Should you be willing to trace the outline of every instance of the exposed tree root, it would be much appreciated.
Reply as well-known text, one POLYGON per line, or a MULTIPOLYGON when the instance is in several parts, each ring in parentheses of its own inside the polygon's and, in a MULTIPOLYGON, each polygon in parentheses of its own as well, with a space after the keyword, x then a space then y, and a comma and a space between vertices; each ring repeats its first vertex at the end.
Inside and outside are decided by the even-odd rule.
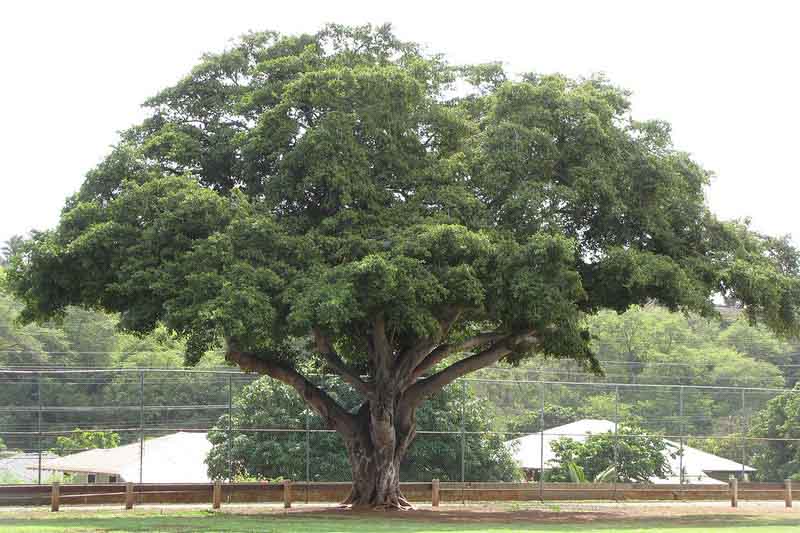
POLYGON ((338 505, 342 507, 350 508, 355 499, 355 489, 351 487, 351 490, 347 498, 338 505))
POLYGON ((404 507, 406 509, 413 510, 414 506, 401 494, 399 497, 399 501, 400 505, 404 507))
POLYGON ((375 510, 390 511, 399 510, 403 511, 415 509, 413 505, 401 494, 389 497, 387 500, 377 501, 373 498, 368 499, 359 497, 354 487, 347 498, 339 504, 339 508, 354 510, 360 510, 367 511, 375 510))

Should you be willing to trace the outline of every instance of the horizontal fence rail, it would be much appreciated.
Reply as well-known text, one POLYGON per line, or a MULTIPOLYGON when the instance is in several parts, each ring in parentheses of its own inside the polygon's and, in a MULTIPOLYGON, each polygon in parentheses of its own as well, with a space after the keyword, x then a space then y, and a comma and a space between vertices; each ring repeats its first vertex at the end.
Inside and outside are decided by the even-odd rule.
MULTIPOLYGON (((307 483, 286 481, 281 483, 255 483, 137 484, 131 483, 67 485, 0 485, 0 506, 43 506, 49 504, 56 510, 62 505, 124 505, 131 509, 133 505, 192 504, 213 504, 215 491, 219 491, 219 504, 282 503, 287 507, 294 503, 334 503, 342 501, 348 496, 351 487, 350 483, 342 482, 307 483), (131 501, 125 497, 132 492, 131 501)), ((746 501, 784 501, 787 507, 791 507, 793 499, 800 496, 800 485, 792 486, 791 482, 777 483, 744 482, 725 485, 692 485, 667 484, 661 485, 613 483, 544 483, 542 487, 532 483, 473 483, 441 482, 435 480, 430 483, 401 483, 401 490, 408 500, 417 504, 438 503, 546 501, 724 501, 732 499, 732 491, 736 491, 735 499, 746 501)))

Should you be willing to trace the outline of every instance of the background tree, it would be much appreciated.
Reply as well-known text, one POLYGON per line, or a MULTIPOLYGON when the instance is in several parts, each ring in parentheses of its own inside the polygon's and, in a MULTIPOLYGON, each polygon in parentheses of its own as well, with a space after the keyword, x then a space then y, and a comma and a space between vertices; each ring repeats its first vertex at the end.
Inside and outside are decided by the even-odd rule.
MULTIPOLYGON (((101 368, 183 368, 186 343, 176 339, 161 326, 145 336, 117 332, 117 316, 70 307, 59 320, 23 325, 16 322, 23 304, 4 291, 0 283, 0 369, 10 368, 19 370, 101 368)), ((139 414, 129 410, 88 412, 78 409, 71 411, 69 407, 91 407, 130 406, 132 399, 139 396, 139 375, 118 372, 76 377, 65 384, 63 377, 56 374, 43 374, 39 377, 3 374, 0 389, 0 404, 9 408, 0 413, 0 430, 9 432, 7 440, 15 448, 27 450, 37 447, 37 436, 23 434, 32 428, 30 413, 24 409, 14 410, 14 406, 29 408, 37 405, 39 392, 45 405, 68 408, 62 411, 45 411, 42 416, 43 426, 53 431, 68 430, 77 426, 130 427, 139 425, 139 414)), ((227 403, 227 387, 220 380, 201 379, 185 374, 176 374, 168 379, 148 374, 145 400, 148 405, 183 406, 227 403)), ((210 427, 217 419, 201 409, 164 410, 146 412, 145 421, 152 429, 159 426, 204 429, 210 427)), ((202 355, 197 367, 211 368, 223 366, 221 352, 212 350, 202 355)), ((44 437, 43 447, 56 446, 55 436, 49 434, 44 437)), ((126 432, 121 435, 124 443, 138 438, 133 432, 126 432)), ((4 273, 0 269, 0 281, 4 273)))
POLYGON ((400 465, 415 437, 415 412, 422 402, 465 374, 501 362, 515 364, 532 355, 575 358, 598 371, 583 324, 584 314, 657 300, 669 309, 712 314, 711 295, 717 292, 741 302, 746 316, 786 335, 798 331, 798 254, 783 241, 755 235, 742 225, 717 222, 703 200, 709 174, 671 144, 668 124, 632 121, 627 93, 601 78, 579 79, 531 74, 511 80, 498 65, 454 66, 393 35, 389 28, 332 26, 312 35, 249 34, 224 53, 206 56, 188 76, 148 101, 151 116, 126 132, 110 156, 89 174, 79 192, 67 202, 57 230, 37 234, 10 258, 9 283, 25 304, 24 320, 45 320, 76 304, 121 313, 121 327, 144 333, 162 324, 185 338, 193 358, 224 338, 227 359, 246 370, 268 375, 291 386, 345 442, 354 484, 348 503, 367 506, 407 506, 399 491, 400 465), (350 411, 304 373, 309 368, 337 373, 361 398, 357 409, 350 411), (296 349, 299 341, 314 349, 296 349))
POLYGON ((620 377, 651 383, 655 382, 728 386, 782 387, 784 383, 782 369, 776 365, 784 361, 777 354, 789 352, 790 347, 773 333, 751 325, 743 318, 730 324, 693 315, 683 316, 653 305, 635 306, 621 314, 606 311, 599 313, 587 322, 593 337, 593 348, 598 358, 604 361, 609 371, 620 377), (732 372, 731 367, 748 368, 746 372, 732 372), (776 357, 772 360, 765 356, 768 352, 776 357))
POLYGON ((6 266, 10 257, 18 250, 20 250, 24 244, 24 238, 19 235, 15 235, 5 242, 0 250, 0 268, 6 266))
MULTIPOLYGON (((771 394, 748 392, 743 404, 741 391, 686 387, 683 392, 684 417, 680 418, 680 384, 704 386, 782 388, 791 378, 793 367, 780 367, 758 356, 760 348, 754 350, 745 341, 732 348, 728 332, 733 324, 737 324, 736 336, 742 339, 764 337, 756 346, 785 345, 775 336, 734 317, 733 321, 706 320, 695 315, 676 314, 654 305, 632 306, 623 314, 604 311, 588 318, 586 324, 592 335, 592 349, 608 371, 605 379, 615 383, 672 385, 662 388, 629 386, 619 388, 619 397, 606 386, 550 384, 545 385, 545 428, 552 427, 585 418, 620 419, 645 427, 649 430, 674 435, 722 435, 744 431, 747 417, 765 405, 771 394)), ((483 393, 496 399, 496 416, 511 431, 538 431, 542 392, 538 384, 510 386, 503 384, 484 384, 483 393)), ((511 375, 533 381, 542 380, 584 381, 588 378, 571 361, 535 359, 524 363, 511 375)), ((480 372, 483 379, 508 379, 510 375, 501 369, 488 369, 480 372)), ((724 455, 736 461, 742 461, 740 449, 735 455, 724 455)))
POLYGON ((793 346, 784 340, 777 337, 770 331, 762 326, 754 326, 743 319, 737 319, 723 330, 719 336, 721 341, 743 354, 778 365, 786 365, 792 363, 793 346))
MULTIPOLYGON (((292 389, 264 377, 243 388, 234 401, 232 448, 228 446, 228 415, 221 416, 218 423, 208 434, 213 446, 207 461, 211 478, 219 479, 241 478, 302 480, 306 478, 306 423, 312 432, 309 437, 309 462, 311 479, 316 481, 349 480, 351 475, 348 457, 340 436, 335 433, 319 432, 326 428, 320 416, 309 409, 292 389), (262 429, 293 429, 297 432, 266 432, 262 429)), ((465 467, 475 481, 512 481, 521 478, 521 473, 501 435, 492 433, 491 418, 485 400, 469 395, 465 397, 459 387, 455 390, 446 389, 423 403, 417 414, 418 425, 428 430, 458 432, 463 424, 464 430, 470 434, 465 456, 465 467)), ((461 473, 461 440, 457 434, 426 434, 415 441, 401 465, 401 476, 408 481, 427 481, 436 478, 446 481, 459 481, 461 473)), ((337 394, 346 406, 357 407, 357 398, 342 384, 329 383, 328 389, 337 394)))
POLYGON ((612 476, 622 482, 648 482, 652 477, 665 478, 672 474, 667 455, 674 455, 663 438, 657 435, 649 434, 640 428, 621 423, 618 428, 619 437, 612 432, 590 435, 582 442, 566 437, 561 438, 551 444, 551 448, 555 456, 551 470, 545 474, 549 481, 569 481, 574 478, 570 475, 570 465, 577 465, 588 480, 596 480, 603 472, 613 472, 612 476))
POLYGON ((581 418, 580 414, 573 407, 560 405, 551 403, 545 403, 544 408, 544 423, 542 426, 542 418, 541 409, 528 411, 510 419, 508 426, 508 431, 514 433, 536 433, 540 431, 573 422, 581 418))
POLYGON ((769 401, 764 409, 754 416, 750 427, 749 436, 760 440, 748 441, 753 465, 757 470, 757 475, 761 480, 778 481, 789 478, 800 480, 800 386, 796 385, 794 389, 783 393, 769 401))
POLYGON ((784 339, 777 337, 768 329, 760 325, 754 325, 740 317, 727 325, 720 335, 720 340, 738 352, 749 356, 760 361, 771 363, 780 368, 787 387, 793 387, 800 379, 800 341, 788 342, 784 339))
POLYGON ((49 451, 61 456, 77 453, 91 449, 99 449, 113 448, 120 445, 120 435, 114 432, 103 431, 81 430, 77 428, 67 436, 58 436, 54 447, 49 451))

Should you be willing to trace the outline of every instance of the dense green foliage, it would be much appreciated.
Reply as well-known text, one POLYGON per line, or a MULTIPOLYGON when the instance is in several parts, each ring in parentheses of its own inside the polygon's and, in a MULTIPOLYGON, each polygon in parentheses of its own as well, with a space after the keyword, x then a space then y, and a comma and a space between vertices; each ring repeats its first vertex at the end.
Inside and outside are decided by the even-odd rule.
MULTIPOLYGON (((797 368, 792 361, 800 362, 800 347, 780 340, 764 328, 752 326, 740 317, 731 316, 721 322, 673 313, 655 306, 631 307, 626 313, 601 312, 586 321, 593 338, 591 347, 606 369, 605 381, 634 385, 638 383, 674 385, 666 388, 620 387, 618 400, 613 387, 551 383, 545 387, 545 428, 585 418, 622 419, 666 434, 723 435, 744 431, 749 417, 764 406, 773 393, 749 391, 743 396, 739 390, 685 387, 682 393, 678 385, 779 388, 795 383, 797 368), (772 361, 790 361, 787 366, 778 367, 772 361), (682 395, 684 417, 680 418, 682 395), (770 353, 764 350, 764 346, 772 346, 770 353)), ((542 392, 540 385, 486 384, 475 385, 481 395, 491 396, 498 406, 498 415, 510 432, 535 432, 539 430, 542 392)), ((480 372, 480 378, 568 381, 593 381, 581 369, 566 361, 547 360, 527 362, 511 373, 497 369, 486 369, 480 372)), ((741 461, 741 451, 729 457, 741 461)))
POLYGON ((555 455, 554 466, 545 476, 551 481, 571 481, 574 476, 570 474, 570 465, 577 465, 586 480, 599 480, 599 475, 611 471, 619 482, 647 482, 652 477, 667 478, 672 472, 665 452, 669 454, 668 446, 664 439, 656 435, 650 434, 637 427, 620 423, 618 430, 620 437, 611 432, 589 435, 583 443, 564 436, 550 445, 555 455))
MULTIPOLYGON (((162 327, 142 337, 117 331, 117 317, 100 312, 88 311, 73 307, 66 309, 60 320, 24 325, 16 321, 23 305, 4 291, 0 282, 0 367, 27 370, 69 368, 184 368, 185 343, 178 341, 162 327)), ((5 408, 0 413, 0 438, 4 437, 10 448, 30 450, 37 446, 37 421, 35 412, 12 409, 17 406, 29 409, 38 405, 40 392, 42 405, 61 409, 45 410, 42 415, 42 427, 48 431, 42 444, 44 448, 56 447, 59 436, 51 433, 64 430, 63 438, 68 438, 74 427, 121 428, 138 426, 139 414, 126 408, 138 405, 140 390, 139 376, 133 373, 110 372, 102 374, 75 375, 70 380, 56 374, 26 375, 3 374, 0 378, 0 405, 5 408), (122 407, 118 412, 102 409, 114 406, 122 407), (82 407, 98 407, 98 411, 84 411, 82 407)), ((164 380, 148 374, 145 391, 147 405, 212 404, 225 402, 226 392, 216 383, 193 379, 189 376, 176 375, 174 379, 164 380)), ((179 413, 148 411, 144 419, 148 425, 171 423, 171 427, 208 427, 212 421, 201 412, 184 411, 179 413)), ((208 352, 203 356, 200 366, 207 368, 222 365, 220 353, 208 352)), ((120 433, 122 444, 137 437, 133 432, 120 433)))
POLYGON ((3 290, 4 271, 0 270, 0 366, 23 367, 45 364, 79 367, 107 366, 114 363, 114 351, 116 347, 115 321, 109 316, 72 307, 58 324, 51 321, 45 323, 21 325, 16 323, 22 304, 3 290))
MULTIPOLYGON (((800 435, 795 427, 800 415, 793 406, 800 394, 753 390, 698 389, 687 387, 682 391, 684 417, 680 417, 680 387, 660 389, 630 387, 621 389, 618 406, 613 394, 600 387, 552 384, 547 387, 545 409, 546 428, 586 418, 615 418, 644 426, 648 431, 695 435, 686 444, 757 468, 753 478, 774 481, 799 475, 797 447, 792 440, 800 435)), ((763 328, 750 325, 740 317, 731 316, 719 323, 669 313, 649 305, 643 308, 632 308, 624 314, 600 313, 588 322, 594 338, 593 348, 608 369, 607 379, 622 383, 657 383, 723 387, 730 386, 779 387, 796 382, 800 348, 779 339, 763 328)), ((539 432, 540 396, 538 388, 533 395, 517 388, 507 388, 505 398, 488 388, 486 394, 498 397, 498 412, 523 411, 506 419, 509 431, 539 432)), ((529 378, 551 379, 547 371, 568 370, 563 362, 525 367, 515 374, 529 378)), ((483 371, 483 377, 499 374, 483 371)))
POLYGON ((800 480, 800 384, 792 390, 786 392, 769 401, 766 407, 755 416, 748 436, 769 440, 757 440, 748 443, 752 449, 753 464, 758 470, 758 476, 762 479, 776 481, 789 478, 800 480))
MULTIPOLYGON (((702 199, 708 173, 672 146, 666 123, 632 121, 627 93, 600 78, 580 80, 531 74, 512 81, 495 65, 455 67, 396 38, 388 29, 330 27, 315 35, 250 34, 225 53, 209 55, 184 79, 148 101, 151 117, 128 131, 108 159, 88 174, 81 191, 68 202, 58 229, 38 234, 10 259, 11 288, 25 301, 24 319, 46 319, 76 304, 122 312, 122 327, 145 332, 161 322, 187 337, 195 354, 224 336, 264 358, 292 359, 284 344, 292 336, 306 337, 312 328, 323 330, 351 363, 367 371, 365 336, 376 316, 385 317, 393 348, 399 353, 437 332, 449 309, 461 311, 449 335, 460 336, 483 324, 502 332, 535 331, 537 353, 586 358, 588 337, 581 326, 581 313, 606 308, 621 310, 654 297, 669 308, 711 312, 709 296, 716 291, 746 303, 745 313, 783 333, 798 331, 798 255, 785 242, 756 236, 740 225, 716 222, 702 199)), ((528 345, 515 347, 510 360, 532 353, 528 345)))
MULTIPOLYGON (((231 447, 228 438, 228 415, 223 415, 208 436, 213 445, 207 461, 211 478, 222 478, 273 479, 280 478, 298 480, 306 479, 306 461, 309 460, 309 474, 311 481, 349 480, 351 475, 348 458, 341 439, 335 432, 320 432, 326 428, 319 416, 307 408, 294 391, 269 379, 261 378, 242 389, 235 399, 231 447), (293 432, 269 433, 255 430, 264 428, 297 430, 293 432), (309 457, 305 457, 307 438, 309 457)), ((417 437, 401 466, 402 479, 406 481, 428 481, 435 478, 445 481, 459 481, 461 474, 461 440, 458 434, 462 425, 469 434, 465 448, 465 471, 473 481, 512 481, 520 478, 521 474, 508 449, 504 446, 502 435, 488 433, 492 428, 490 401, 472 396, 463 397, 461 388, 445 390, 422 404, 416 417, 421 429, 454 433, 448 434, 423 434, 417 437)), ((347 404, 354 404, 358 399, 340 383, 332 383, 327 386, 336 392, 339 398, 347 404)))
POLYGON ((643 308, 633 308, 624 314, 600 313, 589 323, 593 338, 593 348, 599 359, 603 360, 609 374, 625 373, 640 381, 653 382, 667 376, 671 383, 726 386, 782 387, 789 372, 784 376, 778 364, 791 364, 793 350, 798 350, 765 329, 748 324, 744 317, 718 322, 694 316, 687 317, 669 313, 665 310, 650 306, 643 308))
MULTIPOLYGON (((92 368, 125 367, 156 368, 183 367, 186 344, 176 339, 163 327, 156 328, 147 335, 135 335, 118 331, 118 316, 96 311, 89 311, 76 307, 67 307, 58 319, 43 322, 23 324, 19 320, 23 305, 20 300, 9 294, 4 285, 5 271, 0 268, 0 367, 23 368, 51 367, 72 368, 92 368)), ((223 359, 211 352, 204 354, 204 365, 221 364, 223 359)))
POLYGON ((77 428, 67 436, 59 436, 56 438, 55 445, 50 451, 61 456, 68 455, 91 449, 98 449, 113 448, 120 445, 120 437, 117 433, 104 431, 81 430, 77 428))
POLYGON ((550 402, 545 402, 544 408, 532 409, 515 416, 509 420, 508 427, 508 432, 519 433, 536 433, 546 429, 566 424, 580 419, 582 413, 571 407, 554 404, 550 402))

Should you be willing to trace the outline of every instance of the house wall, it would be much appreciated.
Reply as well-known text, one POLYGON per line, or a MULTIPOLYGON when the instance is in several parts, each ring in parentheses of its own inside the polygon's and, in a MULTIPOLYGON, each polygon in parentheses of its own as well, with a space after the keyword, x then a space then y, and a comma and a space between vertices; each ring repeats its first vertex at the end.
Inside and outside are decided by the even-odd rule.
MULTIPOLYGON (((120 476, 114 474, 102 473, 95 473, 95 478, 94 483, 104 483, 121 482, 123 481, 120 476)), ((69 475, 68 483, 83 484, 87 484, 89 474, 81 472, 64 472, 69 475)))
POLYGON ((750 472, 734 471, 736 472, 728 471, 704 471, 708 476, 723 482, 728 482, 731 476, 735 477, 741 481, 750 481, 750 472))

